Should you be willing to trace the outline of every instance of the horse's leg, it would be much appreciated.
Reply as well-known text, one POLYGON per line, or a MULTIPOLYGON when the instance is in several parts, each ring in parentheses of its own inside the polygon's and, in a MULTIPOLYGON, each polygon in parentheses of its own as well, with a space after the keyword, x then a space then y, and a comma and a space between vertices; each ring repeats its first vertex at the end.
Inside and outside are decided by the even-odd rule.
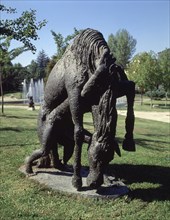
POLYGON ((127 151, 135 151, 135 143, 133 137, 134 124, 135 120, 134 112, 133 105, 134 107, 135 90, 135 83, 131 81, 125 81, 124 86, 124 95, 126 95, 127 99, 127 114, 125 122, 125 127, 126 131, 125 138, 123 142, 123 149, 127 151))
POLYGON ((81 101, 80 90, 76 88, 72 89, 74 90, 68 90, 68 94, 69 100, 70 109, 74 125, 74 139, 75 143, 74 154, 74 166, 73 164, 74 173, 72 179, 72 185, 79 190, 80 189, 82 185, 82 181, 80 173, 81 169, 81 154, 83 141, 84 137, 83 126, 83 111, 81 108, 81 101))
POLYGON ((58 148, 58 144, 54 146, 53 146, 50 153, 51 157, 52 166, 55 168, 60 169, 62 169, 62 165, 60 160, 59 159, 58 148))
MULTIPOLYGON (((50 149, 49 145, 46 145, 46 140, 44 143, 44 139, 46 138, 43 138, 42 147, 43 145, 42 149, 37 150, 33 152, 31 156, 30 156, 26 162, 26 173, 30 174, 33 173, 32 166, 34 161, 42 157, 47 156, 48 156, 49 152, 50 154, 50 149)), ((47 136, 46 134, 49 133, 45 130, 47 129, 44 130, 45 134, 45 137, 47 136)))
POLYGON ((69 161, 73 154, 74 150, 74 146, 75 144, 73 140, 70 140, 70 143, 66 143, 64 146, 63 159, 63 164, 66 165, 67 165, 68 160, 69 161))
POLYGON ((37 167, 40 168, 47 168, 51 167, 51 158, 49 154, 46 156, 44 156, 39 159, 37 167))
POLYGON ((43 130, 42 141, 42 149, 34 151, 32 155, 29 158, 26 164, 26 172, 29 173, 33 173, 32 168, 33 162, 38 159, 42 157, 45 157, 49 155, 51 149, 52 143, 51 144, 52 136, 52 130, 53 126, 49 123, 45 126, 44 132, 43 130))
POLYGON ((30 157, 29 157, 27 161, 26 159, 26 173, 28 174, 32 174, 33 172, 32 168, 33 164, 34 161, 37 160, 44 155, 44 153, 43 149, 39 149, 39 150, 34 151, 30 157))

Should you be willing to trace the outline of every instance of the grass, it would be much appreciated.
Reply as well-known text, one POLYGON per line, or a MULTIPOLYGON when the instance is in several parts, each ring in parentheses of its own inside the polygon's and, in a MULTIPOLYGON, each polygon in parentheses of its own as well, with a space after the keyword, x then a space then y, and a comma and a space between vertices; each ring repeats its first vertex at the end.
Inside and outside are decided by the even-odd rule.
MULTIPOLYGON (((140 119, 136 119, 135 130, 135 138, 137 146, 137 151, 133 153, 126 152, 121 149, 122 157, 116 156, 108 168, 115 172, 118 177, 125 182, 127 186, 132 190, 129 195, 113 200, 107 200, 83 198, 79 196, 69 195, 51 190, 27 178, 17 170, 23 163, 26 156, 32 153, 33 150, 39 148, 39 144, 36 132, 36 120, 38 111, 29 111, 22 109, 5 108, 5 116, 0 116, 0 157, 1 177, 0 192, 1 196, 0 203, 0 219, 7 220, 12 220, 25 219, 30 220, 34 219, 41 220, 58 220, 62 219, 67 220, 87 219, 102 220, 112 219, 121 220, 166 220, 170 219, 170 155, 169 136, 170 132, 168 123, 158 122, 140 119)), ((117 132, 117 137, 120 147, 122 142, 124 134, 124 117, 120 116, 118 121, 117 132)), ((93 128, 90 114, 85 114, 85 127, 92 131, 93 128)), ((87 146, 84 144, 82 156, 82 165, 88 166, 87 157, 87 146)), ((69 162, 72 163, 73 159, 69 162)))
POLYGON ((165 99, 159 100, 152 100, 152 106, 151 103, 150 98, 145 96, 143 98, 143 105, 141 105, 140 96, 141 95, 136 95, 135 98, 135 102, 134 109, 137 111, 158 111, 156 112, 170 111, 170 101, 168 98, 167 103, 165 99))
POLYGON ((20 92, 15 92, 9 93, 9 92, 5 94, 4 93, 4 97, 8 97, 12 98, 21 99, 22 97, 22 93, 20 92))

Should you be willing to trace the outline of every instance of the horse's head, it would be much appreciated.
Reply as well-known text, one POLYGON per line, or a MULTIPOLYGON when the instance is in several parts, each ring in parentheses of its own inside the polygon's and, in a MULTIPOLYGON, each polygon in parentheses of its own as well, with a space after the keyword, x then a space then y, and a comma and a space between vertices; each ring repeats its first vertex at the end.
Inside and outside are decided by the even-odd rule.
POLYGON ((87 178, 87 185, 88 185, 93 188, 98 188, 103 182, 103 174, 105 169, 114 156, 114 152, 118 153, 120 156, 120 151, 117 143, 115 140, 115 131, 116 127, 117 113, 115 107, 115 99, 113 96, 113 90, 109 88, 104 94, 101 99, 99 104, 98 119, 98 124, 96 130, 97 131, 93 134, 92 141, 88 150, 88 155, 90 172, 87 178))
POLYGON ((114 153, 115 145, 118 145, 117 144, 114 140, 111 142, 103 140, 102 142, 99 142, 99 140, 96 136, 96 132, 95 134, 94 132, 91 144, 88 150, 89 167, 90 169, 89 174, 87 178, 87 185, 93 188, 98 188, 103 182, 103 177, 104 171, 107 166, 114 156, 114 153))

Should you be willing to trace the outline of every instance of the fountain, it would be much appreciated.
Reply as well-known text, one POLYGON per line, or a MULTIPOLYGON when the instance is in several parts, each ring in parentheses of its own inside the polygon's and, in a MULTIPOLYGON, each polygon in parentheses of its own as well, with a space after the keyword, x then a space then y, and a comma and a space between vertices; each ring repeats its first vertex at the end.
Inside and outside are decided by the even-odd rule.
POLYGON ((22 97, 24 105, 28 100, 27 99, 27 92, 28 94, 27 88, 26 79, 24 79, 24 81, 22 83, 22 97))
POLYGON ((35 81, 31 78, 30 82, 27 85, 25 78, 22 84, 23 85, 22 94, 23 101, 24 103, 28 103, 28 98, 32 96, 33 97, 33 101, 36 103, 42 103, 44 96, 44 84, 43 79, 39 79, 36 81, 35 81))

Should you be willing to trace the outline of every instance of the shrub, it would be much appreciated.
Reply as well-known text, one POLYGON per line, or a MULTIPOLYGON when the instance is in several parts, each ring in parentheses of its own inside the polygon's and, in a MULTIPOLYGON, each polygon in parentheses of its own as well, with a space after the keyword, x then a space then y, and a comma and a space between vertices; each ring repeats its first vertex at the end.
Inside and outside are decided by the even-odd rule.
POLYGON ((160 100, 164 98, 165 98, 166 94, 165 90, 162 88, 160 89, 153 90, 151 91, 147 91, 145 94, 149 97, 156 100, 160 100))

